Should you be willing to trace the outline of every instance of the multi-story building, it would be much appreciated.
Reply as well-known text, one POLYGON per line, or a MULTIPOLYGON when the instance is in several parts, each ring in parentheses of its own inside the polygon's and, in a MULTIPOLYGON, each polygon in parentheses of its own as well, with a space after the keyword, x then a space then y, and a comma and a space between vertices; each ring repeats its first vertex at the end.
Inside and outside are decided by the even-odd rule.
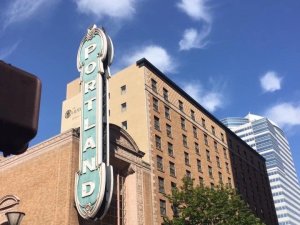
MULTIPOLYGON (((141 59, 135 64, 115 74, 109 81, 110 122, 114 128, 112 141, 112 164, 116 173, 113 206, 108 215, 111 219, 106 219, 104 224, 131 224, 160 225, 163 221, 163 216, 173 217, 172 207, 165 197, 165 193, 171 193, 172 188, 181 185, 183 176, 189 176, 193 178, 196 184, 209 186, 213 187, 223 183, 236 188, 253 212, 268 225, 278 225, 265 164, 265 159, 245 143, 233 132, 224 125, 153 65, 145 59, 141 59), (128 142, 119 140, 123 137, 128 142)), ((68 84, 67 91, 67 97, 63 104, 61 134, 56 139, 79 127, 81 106, 80 81, 78 79, 68 84)), ((58 155, 51 155, 55 160, 54 164, 63 166, 65 161, 71 160, 73 162, 79 160, 73 154, 60 159, 58 154, 64 147, 55 147, 55 138, 47 149, 55 148, 58 155)), ((69 208, 69 224, 87 224, 78 219, 73 218, 75 208, 69 208)), ((3 168, 12 168, 11 158, 2 162, 3 168)), ((56 192, 49 191, 57 200, 60 193, 58 190, 59 186, 56 182, 56 192)), ((78 140, 75 138, 73 151, 78 152, 78 140)), ((34 183, 42 190, 35 178, 31 177, 29 181, 34 183)), ((43 178, 46 173, 41 166, 39 173, 43 178)), ((67 170, 69 175, 75 168, 68 165, 67 170)), ((67 182, 71 188, 74 183, 74 177, 67 182)), ((75 203, 68 192, 68 198, 69 204, 75 203)), ((61 174, 62 169, 58 167, 53 173, 61 174)), ((50 159, 47 161, 47 170, 51 171, 50 159)), ((45 144, 41 144, 38 148, 45 148, 45 144)), ((17 156, 14 161, 15 165, 18 158, 23 156, 17 156)), ((5 189, 0 196, 9 191, 5 189)), ((58 224, 68 224, 63 221, 58 224)), ((40 164, 36 158, 36 165, 40 164)), ((51 208, 57 212, 58 208, 51 208)), ((35 156, 40 157, 41 152, 35 156)), ((55 218, 59 219, 58 213, 55 218)), ((17 172, 11 174, 16 176, 17 172)), ((43 199, 42 195, 39 199, 43 199)), ((64 221, 68 221, 67 217, 64 221)))
POLYGON ((249 113, 245 118, 226 118, 221 121, 254 149, 266 159, 266 164, 270 183, 274 202, 279 223, 279 225, 296 225, 300 224, 300 188, 293 160, 288 142, 282 130, 273 122, 267 118, 249 113))

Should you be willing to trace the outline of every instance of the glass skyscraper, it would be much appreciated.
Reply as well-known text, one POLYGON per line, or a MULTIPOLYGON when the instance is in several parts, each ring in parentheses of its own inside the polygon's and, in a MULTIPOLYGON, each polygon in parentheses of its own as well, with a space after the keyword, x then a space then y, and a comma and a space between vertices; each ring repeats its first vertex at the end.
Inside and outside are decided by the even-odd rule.
POLYGON ((243 118, 232 117, 221 120, 224 124, 234 132, 249 145, 259 153, 266 159, 266 164, 274 202, 278 219, 279 225, 300 225, 300 188, 293 160, 288 142, 282 130, 273 122, 267 118, 256 115, 250 114, 243 118))

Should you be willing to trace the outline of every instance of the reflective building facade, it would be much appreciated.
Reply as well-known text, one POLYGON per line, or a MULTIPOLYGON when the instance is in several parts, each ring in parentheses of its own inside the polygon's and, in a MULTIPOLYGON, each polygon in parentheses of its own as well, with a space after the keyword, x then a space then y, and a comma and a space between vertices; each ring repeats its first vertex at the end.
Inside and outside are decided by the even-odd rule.
POLYGON ((288 142, 282 130, 273 122, 267 118, 251 114, 249 114, 243 118, 232 117, 223 119, 222 122, 233 131, 254 149, 266 159, 266 164, 270 183, 274 202, 278 219, 280 225, 300 225, 300 188, 292 156, 288 142))

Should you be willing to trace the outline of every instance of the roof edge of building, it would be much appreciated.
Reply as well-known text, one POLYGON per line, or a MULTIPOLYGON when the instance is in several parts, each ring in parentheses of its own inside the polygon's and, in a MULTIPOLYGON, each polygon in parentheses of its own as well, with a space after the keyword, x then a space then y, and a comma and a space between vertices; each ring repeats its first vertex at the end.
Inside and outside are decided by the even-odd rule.
POLYGON ((170 79, 162 72, 150 62, 145 58, 143 58, 137 61, 136 60, 136 65, 140 67, 144 66, 151 70, 152 71, 161 78, 167 83, 174 87, 175 91, 176 90, 197 107, 204 111, 205 114, 209 117, 221 127, 228 132, 233 136, 241 140, 243 144, 247 146, 258 156, 265 161, 266 161, 264 157, 262 156, 252 148, 246 143, 237 135, 227 127, 219 120, 201 105, 194 99, 189 95, 174 82, 170 79))

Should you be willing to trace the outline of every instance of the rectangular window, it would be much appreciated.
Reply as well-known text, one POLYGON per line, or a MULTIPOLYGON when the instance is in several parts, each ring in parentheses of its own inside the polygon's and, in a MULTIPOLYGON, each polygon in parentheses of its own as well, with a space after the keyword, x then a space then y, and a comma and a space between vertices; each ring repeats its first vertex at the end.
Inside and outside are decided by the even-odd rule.
POLYGON ((164 88, 163 89, 163 96, 166 101, 168 101, 168 90, 164 88))
POLYGON ((159 103, 158 99, 157 99, 153 97, 153 109, 158 112, 159 108, 159 103))
POLYGON ((191 172, 188 170, 186 170, 186 176, 190 178, 193 178, 191 176, 191 172))
POLYGON ((196 154, 200 154, 199 144, 195 142, 194 145, 195 143, 195 150, 196 154))
POLYGON ((164 182, 164 178, 160 177, 158 177, 158 187, 159 185, 158 189, 159 187, 159 192, 161 193, 165 193, 164 182))
POLYGON ((194 122, 195 120, 195 113, 192 109, 191 111, 191 117, 194 122))
POLYGON ((199 177, 199 183, 201 187, 204 187, 204 181, 203 177, 199 177))
POLYGON ((169 167, 170 171, 169 171, 171 176, 175 177, 176 175, 175 164, 173 162, 169 162, 169 167))
POLYGON ((168 152, 169 156, 174 157, 174 155, 173 144, 172 144, 168 142, 168 152))
POLYGON ((227 173, 230 173, 229 169, 229 165, 226 161, 225 166, 226 164, 226 169, 227 173))
POLYGON ((121 127, 125 130, 127 130, 127 121, 123 121, 121 124, 121 127))
POLYGON ((197 129, 194 125, 193 127, 193 134, 194 138, 198 138, 197 129))
POLYGON ((170 121, 170 108, 166 106, 165 107, 165 118, 169 119, 170 121))
POLYGON ((186 135, 182 135, 183 145, 184 147, 188 147, 187 142, 187 136, 186 135))
POLYGON ((231 189, 232 185, 231 182, 231 178, 228 178, 228 185, 231 189))
POLYGON ((202 123, 202 127, 205 128, 206 128, 206 126, 205 119, 203 118, 201 119, 202 123))
POLYGON ((210 154, 209 150, 206 150, 207 161, 211 162, 209 161, 211 161, 210 154))
POLYGON ((221 139, 224 144, 224 135, 225 134, 221 133, 221 139))
POLYGON ((166 201, 161 199, 160 200, 160 214, 163 216, 167 215, 166 214, 166 201))
POLYGON ((172 182, 171 183, 171 189, 173 190, 177 188, 177 187, 176 183, 172 182))
POLYGON ((208 166, 208 173, 210 178, 213 178, 213 174, 212 167, 210 166, 208 166))
POLYGON ((160 131, 160 127, 159 118, 155 116, 154 117, 154 125, 155 129, 160 131))
POLYGON ((217 153, 218 151, 218 146, 216 141, 214 141, 214 148, 217 153))
POLYGON ((166 130, 167 136, 171 138, 172 136, 172 130, 171 125, 167 124, 166 125, 166 130))
POLYGON ((163 158, 161 156, 157 155, 157 169, 161 171, 163 171, 163 158))
POLYGON ((211 126, 213 136, 214 135, 215 137, 215 127, 213 126, 211 126))
POLYGON ((121 86, 120 90, 121 88, 121 95, 127 94, 126 93, 126 85, 122 85, 124 86, 121 86))
POLYGON ((155 135, 155 145, 157 149, 161 150, 161 138, 159 136, 155 135))
POLYGON ((127 103, 125 102, 121 104, 121 112, 125 112, 127 109, 127 103))
POLYGON ((178 99, 179 109, 179 110, 183 112, 183 102, 179 100, 178 99))
POLYGON ((186 152, 184 152, 185 165, 190 165, 189 158, 189 154, 186 152))
POLYGON ((201 162, 198 158, 197 161, 197 168, 198 172, 202 172, 202 167, 201 162))
POLYGON ((216 158, 217 165, 220 169, 221 168, 220 159, 217 155, 216 158))
POLYGON ((225 159, 228 159, 227 152, 226 148, 223 148, 224 156, 225 159))
POLYGON ((151 79, 151 87, 154 92, 157 92, 157 82, 153 79, 151 79))
POLYGON ((186 129, 185 120, 182 116, 181 118, 181 129, 185 130, 186 129))
POLYGON ((208 145, 208 138, 207 134, 204 134, 204 141, 205 145, 209 146, 208 145))

